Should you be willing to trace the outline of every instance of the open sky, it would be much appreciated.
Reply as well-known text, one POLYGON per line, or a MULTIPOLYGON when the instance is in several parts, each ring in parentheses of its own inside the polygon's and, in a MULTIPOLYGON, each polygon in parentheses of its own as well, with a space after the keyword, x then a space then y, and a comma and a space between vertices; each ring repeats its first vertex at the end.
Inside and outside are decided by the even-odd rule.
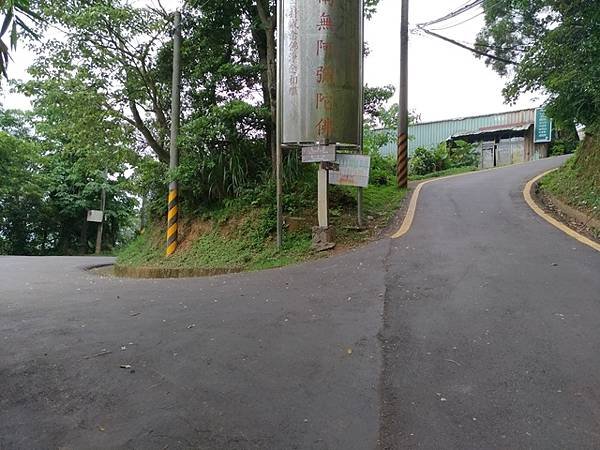
MULTIPOLYGON (((501 94, 505 81, 468 51, 433 37, 411 34, 409 48, 409 108, 420 114, 422 121, 428 121, 490 113, 513 109, 521 109, 540 105, 544 99, 539 96, 525 96, 515 105, 506 105, 501 94)), ((371 86, 391 84, 398 85, 399 71, 399 46, 400 0, 381 0, 378 12, 365 26, 366 39, 371 52, 365 62, 365 80, 371 86)), ((464 4, 466 0, 411 0, 410 23, 412 29, 417 24, 440 17, 464 4)), ((447 22, 436 25, 440 27, 455 25, 467 19, 474 18, 462 24, 439 32, 465 43, 473 43, 476 35, 484 24, 479 8, 447 22)), ((27 78, 26 69, 32 60, 32 55, 21 45, 13 55, 14 60, 9 67, 9 75, 13 78, 27 78)), ((29 101, 20 95, 8 93, 5 87, 1 104, 6 108, 28 108, 29 101)), ((180 2, 176 0, 162 0, 165 9, 174 9, 180 2)), ((135 3, 151 3, 156 0, 136 0, 135 3)))

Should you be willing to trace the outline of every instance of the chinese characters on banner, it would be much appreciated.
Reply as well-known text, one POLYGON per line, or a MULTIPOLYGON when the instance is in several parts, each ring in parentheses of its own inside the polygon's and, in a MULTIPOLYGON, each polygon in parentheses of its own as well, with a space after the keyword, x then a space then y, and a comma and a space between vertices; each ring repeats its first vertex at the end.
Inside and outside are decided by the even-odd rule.
POLYGON ((358 144, 360 104, 360 62, 362 47, 359 24, 362 19, 361 4, 360 0, 284 0, 283 79, 283 143, 288 144, 358 144))

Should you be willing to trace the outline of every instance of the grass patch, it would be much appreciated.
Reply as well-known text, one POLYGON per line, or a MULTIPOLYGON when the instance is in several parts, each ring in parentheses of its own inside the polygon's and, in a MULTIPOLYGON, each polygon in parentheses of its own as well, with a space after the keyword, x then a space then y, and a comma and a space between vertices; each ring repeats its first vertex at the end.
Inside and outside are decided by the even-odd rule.
MULTIPOLYGON (((242 207, 236 202, 182 224, 181 241, 178 251, 170 258, 165 257, 165 226, 154 225, 141 234, 128 246, 119 252, 117 263, 121 266, 199 269, 224 269, 257 270, 278 267, 324 256, 323 252, 316 254, 311 250, 311 226, 316 220, 316 209, 312 206, 295 215, 305 218, 306 226, 302 229, 284 234, 283 249, 278 251, 274 240, 275 216, 272 208, 260 207, 242 207)), ((368 226, 363 230, 356 229, 356 203, 357 189, 346 187, 332 187, 330 192, 331 222, 336 228, 338 246, 354 246, 373 238, 377 231, 387 224, 398 208, 407 191, 397 189, 394 184, 371 186, 363 190, 365 221, 368 226)))
POLYGON ((441 177, 477 171, 479 168, 471 166, 467 166, 465 167, 460 167, 448 169, 424 175, 409 175, 409 181, 419 181, 428 179, 441 177))
POLYGON ((547 175, 540 180, 540 188, 550 193, 566 203, 594 217, 600 217, 600 139, 588 137, 576 152, 562 168, 547 175))

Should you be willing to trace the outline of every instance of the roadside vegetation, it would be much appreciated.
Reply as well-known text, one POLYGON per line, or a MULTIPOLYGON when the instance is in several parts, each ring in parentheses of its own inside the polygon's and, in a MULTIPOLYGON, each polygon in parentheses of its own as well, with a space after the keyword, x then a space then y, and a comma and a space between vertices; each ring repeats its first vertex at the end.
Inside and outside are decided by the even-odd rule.
POLYGON ((416 149, 410 160, 409 167, 409 179, 416 180, 457 174, 476 170, 479 162, 479 157, 475 151, 474 145, 463 141, 457 141, 449 145, 445 142, 441 143, 438 147, 432 150, 420 147, 416 149))
POLYGON ((540 183, 540 188, 544 191, 549 193, 568 205, 572 206, 585 213, 591 218, 600 219, 600 141, 595 133, 589 135, 577 150, 572 158, 560 169, 545 176, 540 183))
MULTIPOLYGON (((162 262, 168 181, 178 179, 180 187, 180 208, 185 239, 180 254, 167 264, 258 267, 277 265, 311 256, 308 247, 316 199, 316 165, 302 165, 299 151, 286 152, 284 163, 285 214, 289 225, 282 254, 275 254, 273 239, 275 229, 274 148, 274 74, 270 69, 275 53, 274 0, 240 0, 235 2, 188 0, 182 26, 182 122, 179 142, 181 166, 173 172, 168 171, 172 45, 171 40, 172 16, 161 7, 137 6, 125 0, 51 0, 40 2, 17 0, 0 5, 0 11, 11 30, 0 54, 0 70, 10 77, 9 53, 18 53, 15 43, 32 45, 36 57, 29 69, 30 81, 11 80, 15 90, 29 97, 33 108, 29 111, 0 110, 0 253, 28 255, 87 254, 93 251, 97 225, 86 221, 87 210, 99 209, 102 189, 108 198, 102 252, 121 251, 121 261, 162 262)), ((365 215, 369 230, 356 230, 356 190, 333 187, 330 200, 333 221, 338 227, 338 241, 342 247, 367 239, 393 212, 404 193, 394 187, 394 162, 378 156, 373 150, 381 139, 369 130, 397 117, 397 109, 384 107, 395 91, 388 86, 365 88, 365 150, 373 155, 373 187, 365 190, 365 215)), ((364 2, 367 18, 375 11, 379 0, 364 2)))
POLYGON ((600 207, 600 141, 597 134, 600 129, 600 73, 597 65, 589 62, 600 60, 600 8, 597 2, 578 0, 563 2, 552 0, 542 0, 533 3, 525 0, 501 0, 483 3, 486 23, 477 40, 477 49, 494 57, 486 59, 486 63, 509 80, 504 90, 507 101, 514 101, 523 93, 544 90, 548 97, 546 113, 555 120, 556 127, 569 132, 554 143, 550 151, 554 155, 569 153, 576 147, 575 124, 585 125, 587 137, 564 167, 544 178, 541 183, 542 189, 588 214, 597 217, 600 207))

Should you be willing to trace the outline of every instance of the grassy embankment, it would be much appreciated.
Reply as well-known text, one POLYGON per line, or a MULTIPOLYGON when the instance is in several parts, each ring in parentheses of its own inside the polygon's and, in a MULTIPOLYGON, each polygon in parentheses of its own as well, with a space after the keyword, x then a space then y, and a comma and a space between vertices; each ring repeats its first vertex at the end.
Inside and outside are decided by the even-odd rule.
MULTIPOLYGON (((583 212, 590 217, 600 220, 600 137, 588 135, 574 156, 560 169, 545 176, 540 182, 541 190, 549 193, 565 203, 583 212)), ((600 235, 600 229, 597 234, 600 235)))
MULTIPOLYGON (((164 257, 165 235, 164 226, 151 226, 118 255, 118 264, 122 266, 172 268, 256 270, 282 266, 322 256, 311 251, 311 227, 316 219, 316 212, 312 206, 288 219, 291 228, 286 232, 282 251, 278 252, 273 238, 274 218, 273 211, 263 207, 255 207, 234 202, 227 206, 208 212, 202 217, 191 219, 183 217, 180 235, 182 241, 176 254, 170 258, 164 257)), ((336 228, 338 248, 348 248, 372 239, 378 230, 387 225, 407 192, 391 185, 371 186, 364 190, 364 205, 367 227, 363 230, 356 230, 355 189, 337 187, 331 191, 331 222, 336 228)))
POLYGON ((476 171, 478 170, 478 167, 467 166, 463 167, 452 168, 431 173, 424 175, 410 175, 409 178, 410 181, 420 181, 429 179, 461 174, 476 171))

